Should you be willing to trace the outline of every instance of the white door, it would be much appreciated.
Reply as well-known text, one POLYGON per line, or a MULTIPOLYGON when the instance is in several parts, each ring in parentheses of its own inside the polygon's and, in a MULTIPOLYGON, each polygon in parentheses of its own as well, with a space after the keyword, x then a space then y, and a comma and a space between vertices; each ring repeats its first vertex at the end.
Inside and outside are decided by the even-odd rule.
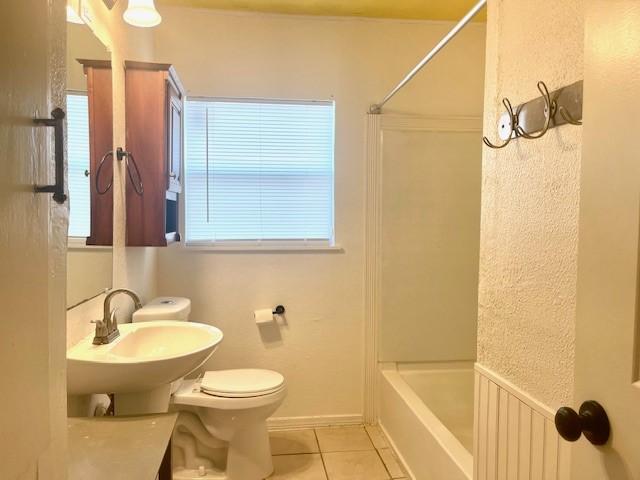
POLYGON ((610 420, 611 434, 609 441, 602 447, 593 446, 584 436, 575 443, 572 452, 572 478, 578 480, 617 480, 640 479, 640 324, 639 320, 640 180, 640 1, 614 1, 590 0, 585 3, 586 12, 584 129, 581 183, 576 344, 575 409, 586 400, 595 400, 603 406, 610 420))
POLYGON ((53 202, 51 193, 34 193, 34 184, 50 184, 54 177, 53 128, 34 125, 33 117, 49 117, 54 107, 63 107, 64 75, 64 0, 4 0, 0 9, 0 197, 0 369, 0 479, 65 479, 66 398, 65 392, 65 273, 67 206, 53 202))

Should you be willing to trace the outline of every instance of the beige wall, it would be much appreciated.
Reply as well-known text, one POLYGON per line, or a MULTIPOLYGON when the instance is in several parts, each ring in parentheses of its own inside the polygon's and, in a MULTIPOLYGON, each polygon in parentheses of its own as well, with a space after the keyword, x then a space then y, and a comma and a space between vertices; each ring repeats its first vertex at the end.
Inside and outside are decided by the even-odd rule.
POLYGON ((76 59, 82 59, 111 60, 111 55, 107 48, 93 33, 90 28, 85 25, 74 24, 67 21, 66 27, 67 29, 67 48, 66 52, 67 72, 67 90, 87 91, 86 77, 83 70, 83 66, 76 59))
MULTIPOLYGON (((446 23, 382 21, 238 14, 162 7, 163 23, 154 30, 156 61, 174 63, 190 95, 317 99, 336 99, 336 236, 343 253, 242 254, 193 251, 177 246, 159 251, 158 293, 187 296, 193 300, 192 320, 215 324, 225 332, 225 340, 205 368, 255 367, 272 368, 283 372, 289 383, 289 395, 277 416, 349 415, 362 413, 363 354, 365 143, 365 114, 370 104, 380 99, 452 26, 446 23), (259 330, 252 320, 252 310, 272 306, 282 302, 287 308, 288 325, 276 330, 259 330)), ((472 25, 431 65, 391 102, 387 111, 441 115, 481 115, 484 54, 484 25, 472 25)))
MULTIPOLYGON (((536 141, 517 140, 503 150, 484 149, 481 232, 479 295, 478 361, 553 408, 571 400, 573 385, 577 266, 579 182, 581 150, 581 129, 564 125, 536 141)), ((494 140, 503 96, 507 96, 516 104, 537 96, 536 83, 543 79, 551 90, 581 79, 583 75, 583 13, 581 0, 507 0, 500 2, 489 2, 485 107, 485 132, 494 140)))
POLYGON ((66 302, 67 308, 95 295, 112 286, 112 267, 113 261, 111 249, 100 249, 74 248, 67 251, 67 289, 66 302))

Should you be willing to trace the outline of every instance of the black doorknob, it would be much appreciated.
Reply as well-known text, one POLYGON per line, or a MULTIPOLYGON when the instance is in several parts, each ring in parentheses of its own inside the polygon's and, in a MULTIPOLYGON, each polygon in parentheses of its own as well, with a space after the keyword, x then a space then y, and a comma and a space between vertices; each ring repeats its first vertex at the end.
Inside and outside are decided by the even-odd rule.
POLYGON ((608 417, 604 409, 598 402, 590 400, 583 403, 580 408, 578 413, 570 407, 561 407, 557 412, 555 416, 555 423, 558 433, 567 441, 574 442, 578 440, 582 433, 593 445, 602 445, 606 443, 610 435, 610 425, 608 417))

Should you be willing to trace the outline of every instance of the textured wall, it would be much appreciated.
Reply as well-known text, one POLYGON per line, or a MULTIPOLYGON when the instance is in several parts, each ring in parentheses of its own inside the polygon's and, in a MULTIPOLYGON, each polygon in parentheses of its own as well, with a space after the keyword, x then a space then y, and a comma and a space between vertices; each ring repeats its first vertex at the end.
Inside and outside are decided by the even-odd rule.
POLYGON ((28 480, 61 480, 67 476, 64 461, 66 450, 65 383, 66 369, 64 336, 65 266, 68 207, 53 202, 50 194, 33 194, 32 185, 45 183, 53 177, 52 134, 46 128, 33 126, 32 117, 49 117, 52 108, 64 106, 64 48, 65 34, 64 3, 59 0, 48 2, 27 0, 20 2, 3 2, 0 24, 0 58, 4 73, 0 78, 0 165, 3 173, 0 179, 0 302, 3 308, 0 318, 0 362, 3 367, 0 407, 0 478, 28 480))
MULTIPOLYGON (((160 250, 158 288, 162 295, 182 295, 193 298, 192 320, 215 324, 225 332, 225 341, 205 366, 212 369, 249 366, 281 370, 289 383, 289 394, 277 416, 343 415, 362 414, 364 285, 365 114, 370 104, 380 99, 452 25, 441 23, 295 17, 237 14, 164 7, 164 22, 154 30, 156 60, 174 63, 189 95, 325 99, 332 97, 336 100, 336 238, 345 253, 213 253, 174 247, 160 250), (258 329, 252 319, 253 309, 272 306, 280 301, 288 307, 288 325, 278 331, 258 329)), ((391 102, 387 111, 479 116, 482 108, 482 78, 484 26, 473 24, 450 45, 447 51, 391 102)))
MULTIPOLYGON (((578 217, 581 128, 568 125, 554 130, 540 140, 517 140, 503 150, 484 149, 482 200, 479 300, 478 360, 551 407, 572 398, 573 380, 577 267, 578 217)), ((485 105, 485 132, 491 138, 496 138, 496 123, 501 111, 500 99, 506 95, 516 104, 537 96, 536 82, 543 79, 551 90, 581 79, 583 74, 583 17, 581 0, 497 0, 489 3, 485 105)))

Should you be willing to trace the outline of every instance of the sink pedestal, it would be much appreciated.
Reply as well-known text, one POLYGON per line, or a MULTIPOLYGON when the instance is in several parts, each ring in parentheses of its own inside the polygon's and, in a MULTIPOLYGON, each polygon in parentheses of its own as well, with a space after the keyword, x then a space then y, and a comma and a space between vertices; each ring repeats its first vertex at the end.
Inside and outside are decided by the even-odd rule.
POLYGON ((139 415, 161 413, 168 412, 169 403, 171 392, 171 383, 146 392, 118 393, 115 394, 115 416, 130 415, 139 415))

